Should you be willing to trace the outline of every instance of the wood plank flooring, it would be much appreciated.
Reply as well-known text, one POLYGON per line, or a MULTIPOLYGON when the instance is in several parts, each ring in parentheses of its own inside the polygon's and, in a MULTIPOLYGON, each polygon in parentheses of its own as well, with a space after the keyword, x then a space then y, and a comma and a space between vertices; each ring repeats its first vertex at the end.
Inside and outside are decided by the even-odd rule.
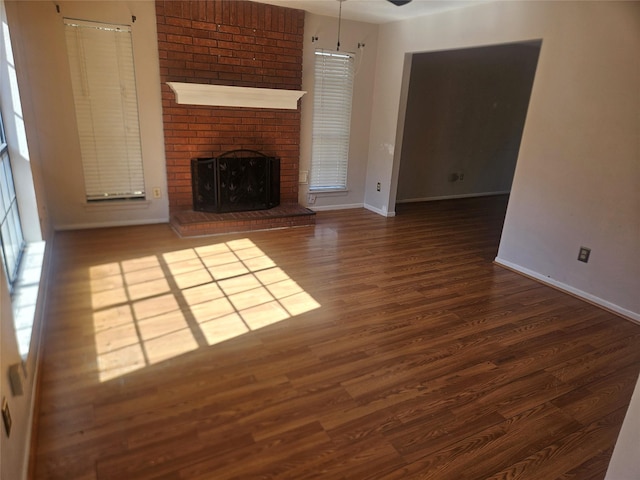
POLYGON ((640 367, 640 326, 492 264, 496 255, 507 198, 490 197, 399 206, 396 218, 385 218, 364 210, 317 213, 317 226, 240 235, 179 239, 167 225, 159 225, 58 233, 55 238, 51 288, 48 295, 35 472, 36 479, 455 479, 603 479, 640 367))

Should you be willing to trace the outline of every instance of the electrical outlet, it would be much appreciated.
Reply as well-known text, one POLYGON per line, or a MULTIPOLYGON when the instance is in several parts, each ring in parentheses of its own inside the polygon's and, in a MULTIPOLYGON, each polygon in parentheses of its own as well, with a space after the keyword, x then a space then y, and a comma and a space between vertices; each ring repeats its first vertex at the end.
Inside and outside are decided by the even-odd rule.
POLYGON ((310 205, 314 205, 316 202, 316 195, 314 194, 308 194, 308 204, 310 205))
POLYGON ((584 247, 580 247, 579 253, 578 260, 587 264, 590 256, 591 249, 584 247))
POLYGON ((464 181, 464 173, 459 173, 458 176, 458 180, 460 181, 464 181))
POLYGON ((376 186, 376 189, 379 193, 381 190, 381 184, 379 181, 376 186))
POLYGON ((161 194, 161 188, 159 187, 154 187, 152 190, 153 198, 158 199, 160 199, 162 195, 161 194))

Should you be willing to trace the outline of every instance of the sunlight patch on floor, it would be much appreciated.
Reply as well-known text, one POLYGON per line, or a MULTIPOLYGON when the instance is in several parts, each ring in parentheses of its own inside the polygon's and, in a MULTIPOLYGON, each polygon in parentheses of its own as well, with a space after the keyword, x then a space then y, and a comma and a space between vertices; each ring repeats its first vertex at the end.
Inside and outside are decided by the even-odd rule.
POLYGON ((319 304, 248 238, 148 256, 91 267, 89 272, 97 359, 100 381, 106 381, 189 352, 201 347, 211 346, 318 308, 319 304))

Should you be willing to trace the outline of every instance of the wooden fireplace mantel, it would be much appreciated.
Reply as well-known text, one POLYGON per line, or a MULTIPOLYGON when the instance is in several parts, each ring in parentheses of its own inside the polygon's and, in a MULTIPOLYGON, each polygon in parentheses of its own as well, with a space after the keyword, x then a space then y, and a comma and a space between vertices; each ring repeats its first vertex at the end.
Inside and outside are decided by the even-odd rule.
POLYGON ((167 82, 168 86, 174 91, 177 104, 185 104, 215 106, 284 109, 297 109, 297 102, 307 91, 246 87, 174 82, 167 82))

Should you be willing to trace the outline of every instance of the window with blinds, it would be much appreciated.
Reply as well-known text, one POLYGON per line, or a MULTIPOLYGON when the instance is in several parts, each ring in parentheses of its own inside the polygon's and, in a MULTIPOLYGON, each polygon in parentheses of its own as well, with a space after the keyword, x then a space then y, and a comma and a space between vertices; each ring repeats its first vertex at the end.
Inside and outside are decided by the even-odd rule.
POLYGON ((90 201, 145 198, 145 193, 140 135, 131 32, 131 27, 68 19, 64 19, 65 31, 84 175, 86 198, 90 201))
POLYGON ((13 178, 8 146, 6 142, 2 120, 0 114, 0 248, 10 290, 13 291, 13 287, 18 277, 18 272, 21 258, 25 245, 21 224, 13 178))
POLYGON ((354 72, 354 56, 347 53, 318 50, 315 53, 315 72, 314 105, 312 137, 312 153, 309 184, 310 190, 342 190, 347 188, 347 174, 352 100, 354 72))

